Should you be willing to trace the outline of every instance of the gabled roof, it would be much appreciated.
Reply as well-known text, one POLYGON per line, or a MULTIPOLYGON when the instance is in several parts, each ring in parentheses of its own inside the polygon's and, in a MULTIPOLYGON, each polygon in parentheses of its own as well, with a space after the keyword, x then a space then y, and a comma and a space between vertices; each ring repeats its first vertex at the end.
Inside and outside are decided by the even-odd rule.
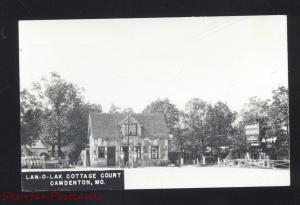
MULTIPOLYGON (((125 114, 117 114, 95 113, 90 113, 90 123, 89 128, 94 138, 114 138, 122 136, 119 123, 128 116, 125 114)), ((159 114, 132 114, 131 117, 137 120, 142 127, 142 137, 155 138, 163 138, 168 137, 168 133, 169 131, 166 125, 163 115, 159 114)))
POLYGON ((30 149, 45 149, 49 148, 47 147, 43 144, 41 140, 37 140, 36 142, 32 144, 32 146, 27 147, 30 149))

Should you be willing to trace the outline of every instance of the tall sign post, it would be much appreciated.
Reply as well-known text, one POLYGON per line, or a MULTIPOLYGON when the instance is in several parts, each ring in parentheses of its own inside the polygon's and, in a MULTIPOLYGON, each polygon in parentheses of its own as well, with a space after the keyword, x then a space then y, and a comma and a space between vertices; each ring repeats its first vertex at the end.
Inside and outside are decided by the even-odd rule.
POLYGON ((247 151, 249 152, 250 150, 250 157, 248 153, 247 155, 251 158, 253 158, 253 150, 255 149, 257 150, 260 145, 259 136, 259 123, 255 122, 256 123, 251 123, 245 124, 245 128, 246 142, 247 151))
MULTIPOLYGON (((128 143, 128 167, 133 167, 133 162, 132 153, 131 155, 132 150, 130 148, 130 142, 129 138, 132 133, 131 130, 131 124, 130 117, 130 113, 128 113, 127 120, 127 127, 128 143)), ((133 150, 133 147, 132 148, 133 150)))
POLYGON ((130 133, 129 122, 129 118, 130 116, 128 112, 127 119, 127 129, 128 143, 127 141, 128 147, 128 161, 127 162, 129 168, 130 166, 130 142, 129 138, 130 136, 129 131, 130 133))

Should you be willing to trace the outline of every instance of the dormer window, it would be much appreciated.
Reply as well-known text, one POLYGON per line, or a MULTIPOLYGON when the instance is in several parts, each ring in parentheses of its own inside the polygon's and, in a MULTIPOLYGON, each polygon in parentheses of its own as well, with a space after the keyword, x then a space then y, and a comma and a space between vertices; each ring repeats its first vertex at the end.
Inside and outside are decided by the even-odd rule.
POLYGON ((120 127, 120 130, 123 136, 142 136, 142 124, 135 119, 134 117, 130 116, 126 116, 118 123, 120 127))
POLYGON ((123 135, 128 136, 128 135, 131 136, 137 136, 137 132, 138 128, 137 123, 124 123, 123 126, 123 135))

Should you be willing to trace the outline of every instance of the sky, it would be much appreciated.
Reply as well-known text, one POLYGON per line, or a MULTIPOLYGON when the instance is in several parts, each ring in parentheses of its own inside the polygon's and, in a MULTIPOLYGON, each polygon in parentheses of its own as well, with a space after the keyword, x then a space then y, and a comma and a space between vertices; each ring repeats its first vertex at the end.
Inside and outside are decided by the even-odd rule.
POLYGON ((272 90, 288 84, 287 41, 287 17, 280 16, 257 16, 158 18, 114 19, 70 20, 47 20, 19 21, 20 88, 30 88, 32 83, 48 76, 50 72, 56 72, 65 79, 84 88, 84 97, 87 102, 100 104, 107 113, 112 103, 122 108, 131 107, 136 112, 140 112, 154 100, 167 98, 180 109, 184 109, 186 102, 193 98, 199 98, 210 103, 221 101, 225 102, 233 111, 240 111, 250 97, 256 96, 262 99, 271 98, 272 90))

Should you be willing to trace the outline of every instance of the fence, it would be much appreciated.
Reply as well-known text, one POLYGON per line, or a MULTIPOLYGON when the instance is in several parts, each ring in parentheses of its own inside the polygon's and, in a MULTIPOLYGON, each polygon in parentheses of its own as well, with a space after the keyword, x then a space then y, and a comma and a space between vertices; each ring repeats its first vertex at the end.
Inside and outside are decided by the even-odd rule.
POLYGON ((222 162, 220 161, 218 165, 220 166, 231 167, 241 167, 268 168, 289 168, 290 164, 290 160, 272 160, 264 159, 260 160, 242 159, 234 159, 230 160, 223 160, 222 162))
POLYGON ((21 157, 21 165, 22 167, 33 168, 42 168, 44 164, 44 158, 41 156, 24 156, 26 157, 21 157))
POLYGON ((50 160, 44 160, 44 157, 42 156, 23 156, 25 157, 21 157, 21 167, 24 168, 62 168, 68 168, 70 167, 69 163, 65 160, 56 160, 58 159, 50 160))
POLYGON ((271 168, 289 168, 290 166, 290 161, 288 160, 270 160, 269 163, 271 168))

